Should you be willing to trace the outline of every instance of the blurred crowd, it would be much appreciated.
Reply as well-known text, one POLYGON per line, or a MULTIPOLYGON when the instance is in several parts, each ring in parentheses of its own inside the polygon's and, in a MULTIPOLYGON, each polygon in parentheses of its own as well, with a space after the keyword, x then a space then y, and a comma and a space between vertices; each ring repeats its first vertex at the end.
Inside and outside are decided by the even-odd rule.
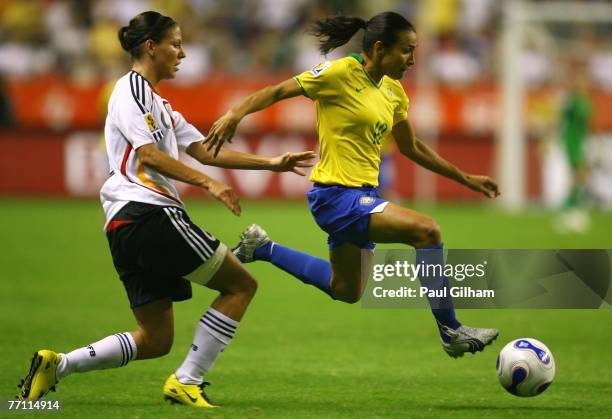
MULTIPOLYGON (((401 13, 414 23, 422 37, 419 42, 429 48, 416 59, 425 60, 426 65, 421 67, 435 80, 444 84, 461 84, 493 79, 499 69, 499 42, 501 31, 503 2, 496 0, 168 0, 0 0, 0 76, 27 78, 53 72, 70 76, 76 80, 115 77, 125 71, 129 63, 117 40, 117 30, 137 14, 146 10, 156 10, 173 17, 181 25, 188 59, 182 64, 177 82, 193 82, 214 74, 241 74, 295 73, 311 67, 321 60, 315 40, 305 31, 313 20, 339 13, 368 18, 382 11, 393 10, 401 13)), ((530 28, 520 65, 529 85, 545 84, 553 79, 558 66, 552 54, 557 36, 582 40, 574 48, 587 53, 592 77, 597 84, 612 91, 612 25, 587 25, 569 30, 538 30, 537 26, 530 28)), ((360 48, 358 35, 355 42, 331 54, 332 58, 360 48)))

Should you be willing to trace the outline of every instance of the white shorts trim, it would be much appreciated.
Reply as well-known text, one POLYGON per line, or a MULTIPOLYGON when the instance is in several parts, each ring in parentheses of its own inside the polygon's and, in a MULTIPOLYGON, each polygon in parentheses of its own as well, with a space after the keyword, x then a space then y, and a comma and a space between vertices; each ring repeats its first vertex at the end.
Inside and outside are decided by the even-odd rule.
POLYGON ((382 203, 381 203, 375 207, 370 211, 370 214, 377 213, 382 213, 386 207, 389 203, 390 202, 386 201, 382 203))
POLYGON ((185 279, 201 285, 206 285, 219 269, 224 260, 227 253, 227 246, 221 242, 215 251, 208 259, 192 272, 185 276, 185 279))

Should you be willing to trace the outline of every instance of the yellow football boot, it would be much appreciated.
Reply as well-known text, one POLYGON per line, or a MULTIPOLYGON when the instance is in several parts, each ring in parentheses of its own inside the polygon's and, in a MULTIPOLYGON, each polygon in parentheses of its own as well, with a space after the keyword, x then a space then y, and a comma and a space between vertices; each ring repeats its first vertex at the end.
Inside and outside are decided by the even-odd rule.
POLYGON ((193 384, 183 384, 179 382, 175 374, 172 374, 166 381, 163 386, 164 399, 169 401, 174 404, 177 403, 195 407, 206 408, 213 408, 218 406, 212 404, 210 400, 205 393, 204 388, 211 383, 205 382, 199 385, 193 384))
POLYGON ((57 367, 62 357, 55 352, 48 350, 40 350, 35 352, 31 362, 30 370, 27 375, 19 385, 20 391, 17 397, 21 400, 37 400, 43 397, 50 391, 55 391, 55 386, 57 383, 56 373, 57 367))

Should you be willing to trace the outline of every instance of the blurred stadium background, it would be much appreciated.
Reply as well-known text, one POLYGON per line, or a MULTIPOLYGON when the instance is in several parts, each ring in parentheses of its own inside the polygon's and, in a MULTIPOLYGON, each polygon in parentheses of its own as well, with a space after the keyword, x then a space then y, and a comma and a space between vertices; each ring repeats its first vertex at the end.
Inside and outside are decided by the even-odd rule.
MULTIPOLYGON (((2 279, 1 393, 10 397, 26 367, 28 354, 39 346, 67 350, 134 324, 120 283, 116 278, 102 229, 103 216, 96 197, 107 172, 102 134, 106 101, 115 80, 130 68, 117 40, 117 29, 141 11, 153 9, 174 17, 182 27, 187 59, 182 63, 176 80, 160 83, 161 94, 204 133, 226 109, 252 91, 312 67, 322 59, 305 30, 310 21, 337 12, 368 17, 385 10, 397 10, 415 23, 419 37, 415 68, 402 80, 411 100, 409 115, 420 137, 464 170, 489 174, 501 181, 503 198, 488 202, 454 183, 414 167, 389 145, 385 194, 430 214, 440 223, 448 248, 612 248, 612 43, 612 17, 610 1, 369 0, 1 0, 0 5, 0 221, 2 279), (559 136, 561 110, 577 73, 586 80, 593 111, 587 143, 588 176, 587 200, 590 222, 571 233, 557 222, 572 179, 559 136)), ((549 345, 558 362, 558 378, 549 391, 535 400, 515 400, 498 387, 493 367, 500 342, 486 353, 457 362, 443 357, 429 313, 424 310, 367 310, 332 303, 268 265, 248 265, 262 285, 234 343, 213 372, 214 396, 228 406, 220 414, 232 417, 307 417, 452 416, 523 417, 561 416, 602 417, 612 409, 609 392, 612 375, 610 311, 463 310, 460 317, 470 324, 499 327, 502 341, 532 335, 549 345)), ((287 174, 199 168, 234 187, 244 202, 240 220, 196 188, 180 186, 193 220, 231 245, 248 223, 259 222, 279 241, 326 258, 325 236, 314 224, 304 200, 309 181, 287 174)), ((60 385, 57 396, 65 401, 65 415, 77 417, 168 417, 170 411, 158 408, 160 382, 180 361, 192 337, 194 323, 214 293, 197 290, 191 303, 176 305, 176 346, 168 357, 119 370, 75 376, 60 385), (119 381, 130 390, 117 391, 119 381)), ((306 98, 297 98, 247 118, 232 146, 267 155, 311 148, 316 145, 314 107, 306 98)), ((360 48, 354 43, 332 54, 332 59, 360 48)), ((173 415, 185 414, 180 408, 171 407, 173 415)))
MULTIPOLYGON (((416 66, 403 81, 411 100, 410 116, 421 137, 467 170, 490 174, 500 180, 504 194, 500 201, 505 208, 520 209, 530 206, 558 207, 570 181, 558 138, 561 110, 573 77, 586 75, 593 112, 587 144, 591 173, 589 184, 590 203, 598 207, 612 208, 612 114, 608 111, 612 100, 612 6, 607 1, 551 1, 439 0, 422 1, 306 0, 138 0, 74 1, 6 0, 0 3, 0 139, 4 148, 0 161, 6 175, 0 181, 0 195, 95 196, 106 175, 104 152, 98 141, 104 120, 106 99, 116 79, 129 68, 128 59, 116 39, 117 29, 142 10, 155 9, 174 17, 182 25, 187 55, 175 80, 161 84, 161 93, 203 132, 233 103, 259 87, 285 79, 322 61, 313 39, 304 32, 312 20, 339 12, 367 17, 384 10, 398 10, 415 23, 420 34, 416 66), (28 156, 29 170, 23 170, 22 160, 14 156, 28 156)), ((244 121, 236 146, 254 152, 269 153, 314 147, 315 109, 305 97, 283 103, 244 121)), ((421 201, 458 201, 479 199, 476 195, 447 180, 429 174, 400 159, 385 169, 394 179, 391 195, 421 201)), ((265 173, 231 174, 224 171, 209 171, 232 184, 244 198, 301 198, 309 185, 288 175, 277 176, 265 173)), ((360 49, 357 41, 333 53, 331 59, 360 49)), ((185 194, 203 195, 186 187, 185 194)))

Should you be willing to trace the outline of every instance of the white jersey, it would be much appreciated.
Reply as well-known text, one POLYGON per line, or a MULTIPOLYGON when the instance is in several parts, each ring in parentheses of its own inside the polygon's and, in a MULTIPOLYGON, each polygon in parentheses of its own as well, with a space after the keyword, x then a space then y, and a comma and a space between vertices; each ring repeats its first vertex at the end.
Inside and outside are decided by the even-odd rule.
POLYGON ((107 224, 127 202, 134 201, 164 206, 172 205, 184 207, 172 180, 145 165, 139 160, 136 149, 146 144, 154 144, 157 148, 173 157, 178 159, 178 149, 185 150, 191 143, 204 139, 203 135, 178 112, 172 109, 169 102, 158 95, 144 78, 132 70, 117 81, 109 101, 107 118, 105 124, 105 140, 110 169, 110 176, 101 188, 100 196, 107 224))

